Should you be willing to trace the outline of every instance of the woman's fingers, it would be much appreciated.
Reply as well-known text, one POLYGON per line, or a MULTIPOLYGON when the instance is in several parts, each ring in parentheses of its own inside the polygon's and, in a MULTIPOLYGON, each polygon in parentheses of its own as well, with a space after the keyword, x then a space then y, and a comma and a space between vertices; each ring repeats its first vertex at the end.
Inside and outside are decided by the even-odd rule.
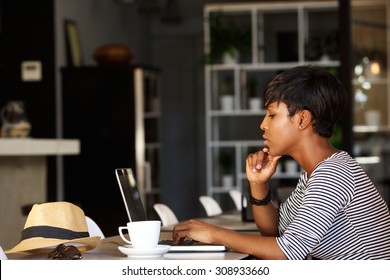
POLYGON ((259 170, 260 170, 267 164, 268 160, 268 154, 267 154, 262 151, 258 151, 258 152, 248 155, 247 160, 247 165, 250 170, 254 173, 255 173, 259 170))
POLYGON ((198 220, 192 219, 175 226, 173 233, 173 240, 174 244, 180 243, 183 239, 188 238, 199 241, 207 242, 212 243, 212 233, 216 228, 213 226, 204 222, 198 220))
POLYGON ((192 220, 190 220, 181 223, 175 226, 173 232, 173 242, 174 244, 178 244, 182 241, 187 237, 189 237, 188 234, 189 231, 191 227, 192 220))

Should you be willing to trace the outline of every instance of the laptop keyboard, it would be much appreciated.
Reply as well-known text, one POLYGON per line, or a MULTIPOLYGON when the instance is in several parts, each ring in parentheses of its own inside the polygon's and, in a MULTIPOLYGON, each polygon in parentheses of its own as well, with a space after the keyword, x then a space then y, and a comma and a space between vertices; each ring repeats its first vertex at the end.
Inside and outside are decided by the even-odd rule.
MULTIPOLYGON (((176 246, 190 246, 194 244, 195 243, 197 243, 191 239, 183 239, 185 240, 181 243, 177 244, 174 245, 176 246)), ((175 244, 173 244, 173 240, 160 240, 159 243, 161 245, 169 245, 171 246, 175 244)))

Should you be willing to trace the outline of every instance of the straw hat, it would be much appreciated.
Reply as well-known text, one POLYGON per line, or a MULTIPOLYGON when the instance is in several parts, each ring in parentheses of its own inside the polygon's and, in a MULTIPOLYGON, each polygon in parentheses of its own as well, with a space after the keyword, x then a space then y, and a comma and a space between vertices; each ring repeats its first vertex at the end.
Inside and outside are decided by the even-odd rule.
POLYGON ((7 253, 30 252, 28 253, 46 253, 51 252, 52 248, 62 243, 70 243, 78 247, 80 251, 84 251, 94 249, 100 241, 100 236, 89 237, 88 228, 85 216, 83 210, 74 204, 66 202, 48 202, 50 203, 35 204, 32 208, 28 216, 23 230, 21 234, 21 242, 11 249, 4 251, 7 253))

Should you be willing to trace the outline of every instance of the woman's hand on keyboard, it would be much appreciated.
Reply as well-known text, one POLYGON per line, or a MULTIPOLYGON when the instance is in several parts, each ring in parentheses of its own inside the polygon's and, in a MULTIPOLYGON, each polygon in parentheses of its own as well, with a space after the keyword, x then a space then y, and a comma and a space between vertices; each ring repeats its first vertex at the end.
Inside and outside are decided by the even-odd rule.
POLYGON ((207 243, 215 243, 213 236, 213 233, 222 229, 222 228, 202 222, 198 220, 191 219, 191 220, 186 221, 179 224, 174 227, 173 236, 173 244, 179 244, 183 242, 188 239, 199 241, 207 243))

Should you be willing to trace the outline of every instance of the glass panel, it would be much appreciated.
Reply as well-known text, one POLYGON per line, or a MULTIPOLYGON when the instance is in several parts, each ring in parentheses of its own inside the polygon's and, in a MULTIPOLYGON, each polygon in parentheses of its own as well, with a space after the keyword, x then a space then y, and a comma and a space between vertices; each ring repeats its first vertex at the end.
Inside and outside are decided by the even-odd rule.
POLYGON ((226 70, 222 71, 214 71, 211 77, 212 81, 211 82, 211 110, 217 110, 232 111, 234 108, 234 72, 231 70, 226 70))
POLYGON ((366 89, 360 84, 354 85, 355 99, 354 114, 355 122, 354 120, 355 125, 383 126, 388 126, 388 121, 386 117, 388 114, 388 97, 386 93, 387 89, 387 84, 372 84, 366 85, 366 89))
POLYGON ((354 111, 354 155, 361 164, 385 199, 390 205, 390 188, 389 184, 390 180, 390 146, 388 145, 390 135, 389 124, 389 90, 387 78, 388 40, 387 16, 388 12, 388 5, 379 3, 372 3, 361 5, 352 3, 352 29, 353 55, 352 59, 353 67, 354 111))
POLYGON ((355 105, 355 125, 382 125, 389 126, 388 115, 388 89, 386 77, 387 75, 387 43, 386 5, 371 5, 369 6, 357 6, 353 8, 352 15, 353 63, 353 77, 355 105))
POLYGON ((206 56, 206 63, 214 64, 223 63, 235 63, 237 62, 242 63, 251 61, 251 44, 252 40, 251 35, 251 17, 248 11, 244 13, 232 13, 232 14, 220 12, 216 12, 210 13, 208 20, 210 27, 210 52, 206 56))
POLYGON ((262 133, 260 130, 260 124, 264 116, 259 114, 260 115, 246 116, 245 117, 238 115, 226 116, 222 116, 214 117, 213 119, 215 122, 213 136, 213 141, 252 141, 250 140, 261 141, 262 139, 262 133))
POLYGON ((148 143, 155 143, 159 142, 159 119, 155 118, 148 118, 150 119, 145 119, 145 142, 148 143))
POLYGON ((212 148, 213 162, 213 168, 216 172, 213 173, 213 185, 218 186, 231 187, 235 185, 234 178, 235 170, 235 147, 225 147, 223 148, 212 148), (231 175, 229 176, 223 176, 225 175, 231 175))
POLYGON ((264 90, 267 85, 277 73, 279 71, 269 71, 254 70, 250 71, 243 71, 242 77, 243 81, 242 83, 243 87, 241 91, 242 95, 241 101, 242 101, 241 107, 246 109, 259 111, 257 110, 263 109, 263 94, 264 90), (251 99, 258 98, 260 99, 260 106, 257 108, 251 108, 251 99))
POLYGON ((267 42, 265 45, 259 45, 259 51, 264 53, 264 56, 260 55, 259 58, 260 62, 285 62, 298 61, 298 32, 297 28, 298 26, 297 13, 289 11, 279 11, 276 13, 259 13, 259 22, 263 22, 262 27, 260 24, 259 37, 259 42, 262 41, 261 31, 263 31, 263 42, 267 42), (264 59, 264 61, 260 60, 264 59))
POLYGON ((262 142, 260 142, 260 140, 258 145, 252 145, 244 147, 242 147, 241 154, 241 159, 242 159, 240 168, 241 172, 242 173, 245 180, 247 180, 246 177, 246 159, 248 155, 254 153, 258 151, 263 147, 262 142))
POLYGON ((145 154, 145 161, 149 163, 150 165, 150 169, 152 173, 151 180, 151 185, 152 189, 159 190, 161 187, 161 174, 160 161, 161 163, 160 154, 160 147, 157 143, 156 145, 149 145, 151 146, 146 145, 145 154))
POLYGON ((152 72, 144 71, 144 111, 147 112, 155 112, 155 113, 159 112, 159 107, 158 84, 158 76, 152 72))
POLYGON ((308 28, 308 32, 307 37, 305 41, 305 60, 309 61, 328 60, 338 60, 339 58, 338 19, 338 14, 337 10, 312 10, 308 11, 308 22, 307 24, 308 28))

